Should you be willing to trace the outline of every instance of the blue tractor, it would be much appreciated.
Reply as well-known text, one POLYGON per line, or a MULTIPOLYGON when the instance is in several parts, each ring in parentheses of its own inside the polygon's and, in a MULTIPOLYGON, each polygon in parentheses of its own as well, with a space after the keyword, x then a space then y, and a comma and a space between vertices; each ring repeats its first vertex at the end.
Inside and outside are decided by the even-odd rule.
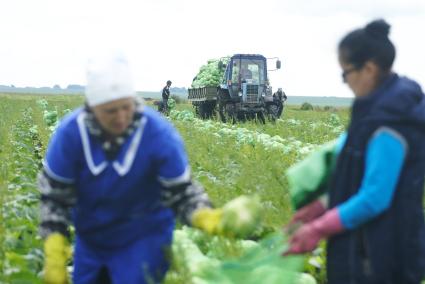
MULTIPOLYGON (((218 68, 221 69, 225 68, 224 76, 222 81, 219 86, 210 86, 199 88, 189 89, 189 99, 195 107, 196 111, 201 118, 208 118, 217 113, 220 119, 224 122, 229 121, 233 122, 253 119, 257 119, 264 124, 267 116, 271 121, 277 120, 279 113, 279 105, 272 93, 272 88, 269 83, 267 64, 267 58, 261 55, 255 54, 234 54, 224 65, 223 61, 219 61, 218 68)), ((277 58, 276 63, 276 70, 281 68, 281 62, 277 58)))

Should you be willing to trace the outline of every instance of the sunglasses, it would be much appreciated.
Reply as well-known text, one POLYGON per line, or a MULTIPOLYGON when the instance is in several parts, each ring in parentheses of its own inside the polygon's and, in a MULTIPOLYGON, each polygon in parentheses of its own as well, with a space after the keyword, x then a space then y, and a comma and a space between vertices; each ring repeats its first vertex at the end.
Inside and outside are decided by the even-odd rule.
POLYGON ((341 75, 344 83, 348 82, 347 81, 347 79, 346 79, 349 74, 360 69, 359 67, 354 67, 344 70, 343 71, 341 75))

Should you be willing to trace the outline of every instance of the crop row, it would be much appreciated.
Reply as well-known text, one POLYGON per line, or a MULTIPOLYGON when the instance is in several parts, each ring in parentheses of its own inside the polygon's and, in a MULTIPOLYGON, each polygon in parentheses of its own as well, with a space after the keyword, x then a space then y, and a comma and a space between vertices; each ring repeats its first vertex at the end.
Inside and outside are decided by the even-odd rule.
MULTIPOLYGON (((267 134, 251 125, 244 127, 220 123, 213 121, 202 121, 193 117, 188 120, 183 115, 186 111, 172 112, 172 121, 183 136, 191 162, 194 177, 204 185, 214 204, 219 207, 229 200, 242 194, 255 194, 260 196, 264 210, 264 225, 257 233, 256 237, 260 238, 267 233, 278 229, 289 217, 291 209, 289 205, 286 182, 283 171, 303 155, 315 147, 314 143, 306 142, 302 139, 267 134)), ((44 153, 44 145, 57 125, 59 118, 70 110, 58 111, 56 104, 51 105, 45 100, 37 100, 38 111, 34 112, 29 108, 25 109, 19 119, 10 130, 11 144, 8 163, 7 192, 2 197, 2 216, 5 229, 3 250, 5 251, 4 263, 0 263, 3 271, 3 280, 7 283, 39 283, 42 264, 42 240, 37 236, 38 218, 38 204, 39 194, 35 184, 36 175, 41 165, 41 159, 44 153), (34 117, 41 118, 43 123, 35 123, 34 117)), ((197 254, 190 255, 182 253, 181 243, 177 242, 173 247, 174 254, 172 268, 168 274, 165 284, 189 283, 195 279, 191 257, 195 255, 217 261, 240 255, 243 251, 240 242, 214 237, 199 232, 189 234, 185 241, 197 254)), ((174 232, 176 236, 184 234, 188 229, 180 228, 174 232)))
POLYGON ((2 212, 4 220, 3 225, 6 227, 3 247, 5 255, 2 280, 8 283, 16 283, 22 281, 22 283, 41 283, 37 274, 41 271, 43 254, 41 248, 41 239, 37 236, 38 224, 38 208, 39 194, 35 182, 36 176, 41 166, 41 155, 43 146, 40 139, 37 127, 34 123, 32 116, 33 111, 30 107, 22 112, 22 118, 11 128, 11 159, 7 162, 9 171, 7 191, 4 196, 2 207, 2 212))

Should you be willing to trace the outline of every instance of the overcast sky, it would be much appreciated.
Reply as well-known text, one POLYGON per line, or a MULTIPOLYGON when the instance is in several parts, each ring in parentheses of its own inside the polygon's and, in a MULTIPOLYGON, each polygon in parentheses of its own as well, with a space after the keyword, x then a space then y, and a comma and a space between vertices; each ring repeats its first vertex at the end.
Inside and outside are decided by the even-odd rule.
POLYGON ((87 59, 101 49, 121 49, 127 56, 133 70, 136 89, 146 91, 159 91, 169 78, 175 87, 189 87, 200 66, 210 59, 238 53, 258 53, 268 57, 279 57, 282 62, 282 69, 271 74, 271 83, 275 90, 281 86, 288 95, 352 96, 347 87, 342 83, 335 49, 342 36, 376 18, 385 18, 392 26, 390 36, 398 50, 394 68, 398 73, 406 75, 416 80, 425 88, 425 0, 263 0, 259 1, 245 0, 121 0, 117 1, 85 0, 64 1, 60 0, 2 0, 0 6, 0 37, 0 84, 6 85, 42 87, 57 84, 64 88, 69 84, 85 84, 85 70, 87 59))

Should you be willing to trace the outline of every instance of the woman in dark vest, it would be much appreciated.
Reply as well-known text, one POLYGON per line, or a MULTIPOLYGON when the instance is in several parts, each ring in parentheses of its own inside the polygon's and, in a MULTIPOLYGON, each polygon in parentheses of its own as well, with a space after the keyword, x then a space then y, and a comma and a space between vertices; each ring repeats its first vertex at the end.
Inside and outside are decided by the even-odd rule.
POLYGON ((327 267, 328 283, 401 283, 420 283, 425 273, 425 231, 423 207, 423 195, 425 168, 425 104, 424 95, 419 85, 408 78, 399 76, 391 70, 395 55, 395 49, 388 37, 390 26, 383 20, 377 20, 370 23, 363 28, 352 31, 341 40, 338 47, 339 60, 342 71, 342 78, 355 95, 352 111, 351 121, 346 133, 341 135, 336 167, 329 181, 329 193, 327 206, 323 206, 324 202, 315 201, 300 209, 293 218, 304 224, 291 236, 289 254, 305 253, 313 250, 321 239, 328 238, 327 255, 327 267))

